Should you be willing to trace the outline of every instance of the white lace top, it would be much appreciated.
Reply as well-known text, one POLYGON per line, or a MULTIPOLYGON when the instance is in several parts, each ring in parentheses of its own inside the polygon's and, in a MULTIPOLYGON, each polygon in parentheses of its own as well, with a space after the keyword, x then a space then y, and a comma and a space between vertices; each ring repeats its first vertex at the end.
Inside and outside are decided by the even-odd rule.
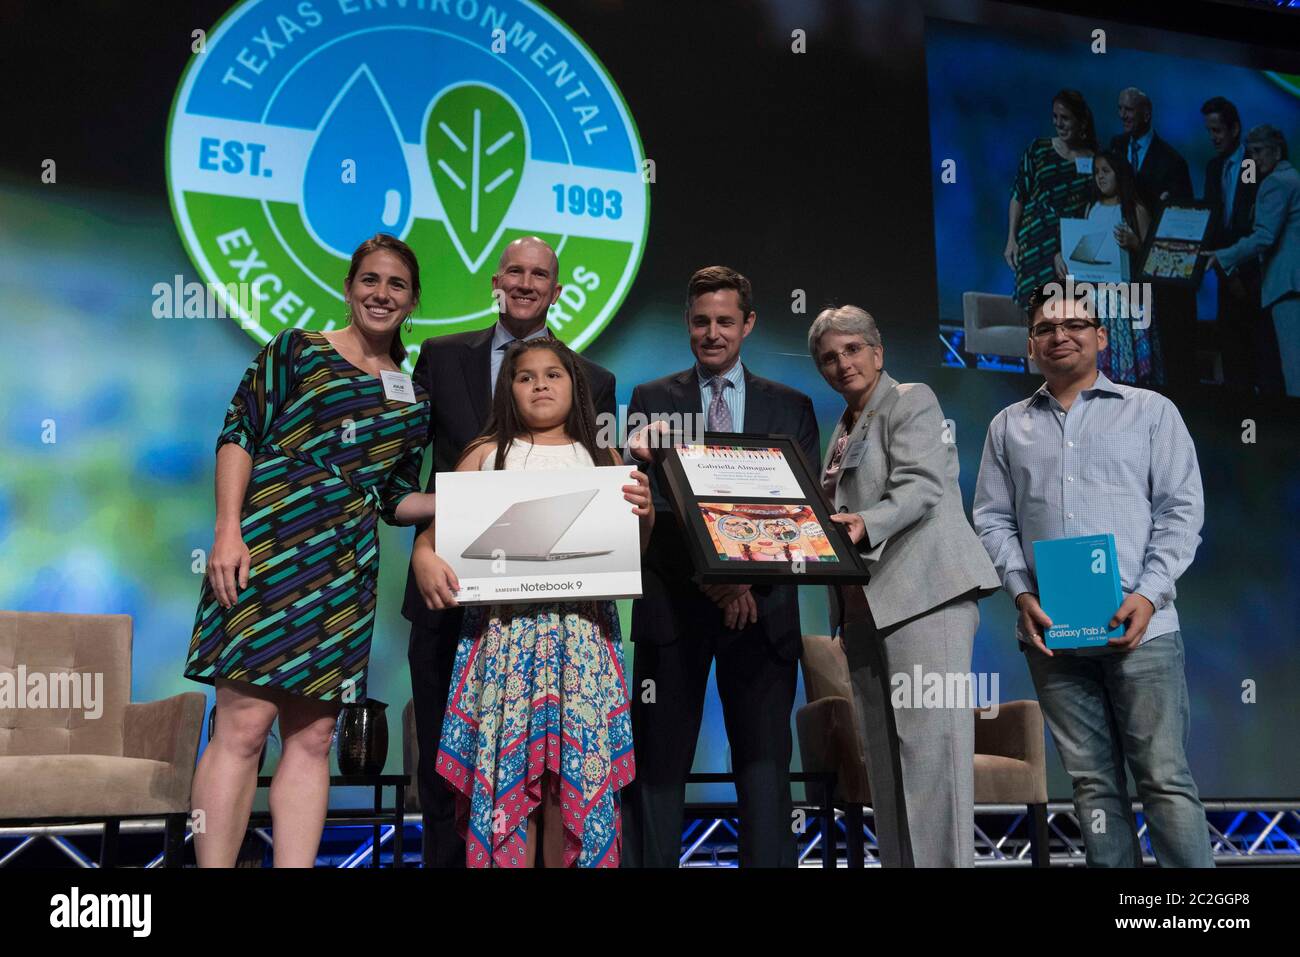
MULTIPOLYGON (((555 470, 571 468, 590 467, 594 465, 590 454, 582 444, 577 442, 566 445, 534 445, 516 438, 507 452, 505 466, 507 470, 555 470)), ((479 470, 490 471, 495 469, 497 446, 493 445, 492 449, 482 460, 479 470)))

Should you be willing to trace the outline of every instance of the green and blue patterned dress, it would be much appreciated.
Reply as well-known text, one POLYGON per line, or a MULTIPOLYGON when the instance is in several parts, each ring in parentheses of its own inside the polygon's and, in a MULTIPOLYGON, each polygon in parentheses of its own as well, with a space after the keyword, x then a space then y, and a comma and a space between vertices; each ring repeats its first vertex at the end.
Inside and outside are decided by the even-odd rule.
POLYGON ((393 523, 398 502, 417 490, 430 417, 430 400, 417 383, 415 403, 387 399, 381 379, 350 364, 320 333, 291 329, 276 335, 252 362, 230 404, 217 446, 235 442, 254 458, 241 516, 241 534, 252 555, 248 583, 230 609, 221 608, 205 576, 184 675, 209 684, 222 677, 323 700, 365 700, 368 658, 374 618, 379 561, 378 518, 393 523))
POLYGON ((1013 187, 1013 196, 1022 204, 1022 212, 1016 236, 1019 247, 1019 266, 1016 270, 1014 300, 1026 310, 1030 296, 1041 285, 1055 278, 1054 256, 1060 251, 1059 219, 1083 217, 1092 173, 1078 173, 1075 161, 1060 156, 1049 137, 1034 140, 1024 152, 1013 187))

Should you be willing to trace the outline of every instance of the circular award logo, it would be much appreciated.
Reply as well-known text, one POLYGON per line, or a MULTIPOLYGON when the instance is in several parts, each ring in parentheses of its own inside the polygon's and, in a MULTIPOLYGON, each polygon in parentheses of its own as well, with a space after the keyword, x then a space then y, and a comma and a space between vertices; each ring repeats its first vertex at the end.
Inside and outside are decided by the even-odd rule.
POLYGON ((175 96, 167 134, 167 178, 173 212, 185 246, 200 273, 254 338, 263 343, 288 326, 328 331, 347 321, 342 285, 354 247, 377 232, 393 233, 416 250, 424 292, 405 343, 413 347, 428 336, 484 328, 496 320, 490 280, 505 244, 523 235, 539 235, 559 253, 562 294, 547 316, 553 334, 580 350, 603 329, 624 299, 641 260, 648 221, 649 195, 639 135, 619 91, 597 58, 565 24, 530 0, 331 0, 245 0, 222 17, 187 67, 175 96))
MULTIPOLYGON (((1265 71, 1265 75, 1279 86, 1293 95, 1300 96, 1300 74, 1285 73, 1270 71, 1265 71)), ((1243 129, 1243 136, 1245 132, 1243 129)))

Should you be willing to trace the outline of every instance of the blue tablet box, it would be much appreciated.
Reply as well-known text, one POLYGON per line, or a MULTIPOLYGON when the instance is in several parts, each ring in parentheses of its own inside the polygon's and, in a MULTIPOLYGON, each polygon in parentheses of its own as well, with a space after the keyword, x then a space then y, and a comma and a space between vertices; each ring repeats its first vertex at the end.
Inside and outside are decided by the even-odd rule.
POLYGON ((1110 638, 1123 636, 1123 625, 1108 631, 1107 624, 1123 601, 1114 536, 1108 533, 1033 542, 1040 604, 1054 623, 1045 636, 1045 644, 1051 650, 1105 647, 1110 638))

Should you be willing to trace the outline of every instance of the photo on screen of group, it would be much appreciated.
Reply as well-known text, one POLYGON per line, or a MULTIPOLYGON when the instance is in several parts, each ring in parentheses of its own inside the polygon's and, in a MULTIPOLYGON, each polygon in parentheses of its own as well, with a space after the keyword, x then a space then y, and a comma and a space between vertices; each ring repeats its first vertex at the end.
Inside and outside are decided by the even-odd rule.
POLYGON ((1270 52, 1220 45, 1223 61, 1185 54, 1179 33, 1144 30, 1141 50, 1124 44, 1093 23, 1057 16, 1014 28, 927 18, 925 38, 942 365, 961 368, 1034 373, 1029 313, 1034 293, 1081 299, 1108 338, 1098 362, 1110 380, 1169 393, 1216 389, 1262 397, 1300 396, 1300 300, 1287 276, 1300 269, 1299 223, 1300 177, 1289 161, 1289 145, 1300 139, 1300 75, 1260 67, 1270 52))

